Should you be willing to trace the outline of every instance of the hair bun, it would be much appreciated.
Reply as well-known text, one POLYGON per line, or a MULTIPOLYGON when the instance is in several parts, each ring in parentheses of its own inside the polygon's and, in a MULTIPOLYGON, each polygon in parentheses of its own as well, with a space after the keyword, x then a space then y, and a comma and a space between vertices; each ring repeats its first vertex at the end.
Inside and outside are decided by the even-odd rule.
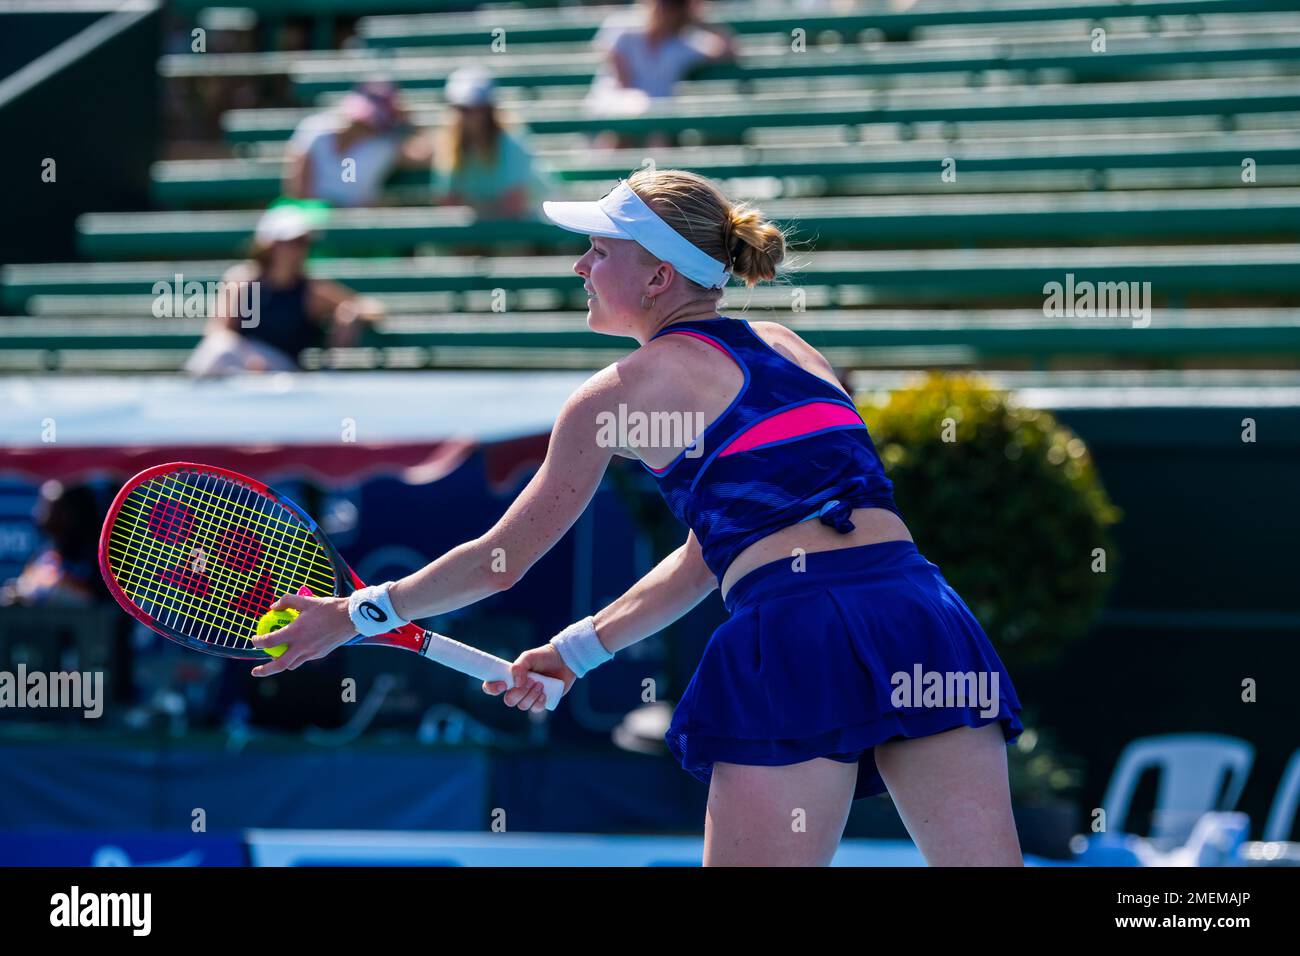
POLYGON ((747 286, 775 278, 778 266, 784 258, 786 250, 785 234, 779 228, 764 218, 759 211, 742 203, 732 206, 728 220, 724 228, 724 243, 731 254, 733 275, 743 280, 747 286))
MULTIPOLYGON (((743 203, 733 203, 708 179, 690 171, 669 169, 641 169, 629 177, 628 184, 669 226, 709 256, 726 265, 732 274, 750 286, 775 278, 777 267, 786 254, 785 236, 781 229, 764 219, 760 212, 743 203)), ((697 287, 698 292, 719 295, 721 290, 697 287)))

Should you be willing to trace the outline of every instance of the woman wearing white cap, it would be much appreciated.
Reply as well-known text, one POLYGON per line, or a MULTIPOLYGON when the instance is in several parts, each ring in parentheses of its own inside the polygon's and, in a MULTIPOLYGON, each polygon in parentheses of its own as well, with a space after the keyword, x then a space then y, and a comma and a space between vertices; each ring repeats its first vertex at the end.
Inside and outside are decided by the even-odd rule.
POLYGON ((276 606, 299 609, 301 617, 266 640, 289 645, 282 656, 253 670, 261 677, 321 656, 358 634, 381 632, 398 622, 446 613, 508 588, 561 538, 588 505, 613 455, 639 459, 658 483, 668 506, 690 529, 686 542, 618 599, 516 659, 511 690, 502 681, 483 685, 512 707, 541 710, 541 688, 528 671, 573 681, 632 644, 657 633, 719 588, 731 616, 714 634, 673 715, 665 742, 685 769, 709 785, 704 864, 827 864, 835 852, 853 799, 888 792, 930 864, 1021 864, 1011 810, 1004 743, 1020 734, 1019 702, 1004 669, 972 613, 915 545, 892 500, 892 488, 858 411, 821 355, 783 325, 722 317, 716 308, 730 275, 750 284, 773 278, 786 249, 783 233, 753 209, 733 204, 709 181, 690 172, 641 170, 597 202, 544 204, 556 224, 591 237, 591 248, 573 267, 590 292, 588 324, 595 332, 636 339, 638 349, 590 377, 560 410, 542 467, 494 527, 399 581, 365 588, 346 599, 283 598, 276 606), (990 700, 935 701, 932 707, 893 699, 892 676, 914 670, 985 674, 996 689, 990 700), (702 431, 646 428, 645 420, 678 420, 708 422, 702 431), (380 607, 379 625, 362 611, 380 607))
POLYGON ((464 67, 449 74, 444 96, 452 112, 434 150, 433 190, 437 201, 445 204, 468 205, 481 217, 495 219, 539 218, 541 197, 553 191, 554 185, 532 155, 522 135, 505 127, 495 105, 494 85, 489 73, 477 67, 464 67))
POLYGON ((424 169, 432 157, 427 135, 404 133, 405 118, 396 87, 387 82, 364 82, 345 95, 334 110, 309 116, 302 121, 288 142, 284 187, 287 197, 322 199, 340 207, 373 205, 381 201, 383 185, 395 168, 424 169))
POLYGON ((298 370, 303 349, 329 346, 342 347, 356 344, 364 321, 375 321, 383 315, 383 304, 330 280, 312 279, 305 270, 315 220, 308 211, 292 203, 269 208, 257 224, 249 260, 235 265, 225 272, 204 337, 187 361, 184 369, 193 375, 207 376, 246 372, 298 370))

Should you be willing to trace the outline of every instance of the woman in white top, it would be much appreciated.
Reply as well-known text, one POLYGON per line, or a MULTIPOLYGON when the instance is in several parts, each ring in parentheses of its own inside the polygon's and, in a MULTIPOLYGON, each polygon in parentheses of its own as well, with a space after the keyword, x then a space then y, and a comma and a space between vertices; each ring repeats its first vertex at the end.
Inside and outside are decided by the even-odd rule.
POLYGON ((402 135, 404 118, 395 87, 386 83, 362 83, 344 97, 336 110, 309 116, 296 129, 288 144, 284 191, 289 197, 322 199, 337 206, 372 206, 380 201, 384 184, 395 167, 426 168, 433 152, 426 134, 402 135))
MULTIPOLYGON (((638 9, 610 15, 592 42, 606 54, 585 103, 588 111, 595 115, 634 115, 654 106, 656 101, 671 96, 677 82, 702 63, 734 59, 737 53, 734 34, 724 27, 702 23, 697 0, 644 0, 638 9)), ((602 147, 630 145, 611 133, 602 133, 595 144, 602 147)), ((668 145, 668 137, 663 133, 649 133, 647 146, 668 145)))

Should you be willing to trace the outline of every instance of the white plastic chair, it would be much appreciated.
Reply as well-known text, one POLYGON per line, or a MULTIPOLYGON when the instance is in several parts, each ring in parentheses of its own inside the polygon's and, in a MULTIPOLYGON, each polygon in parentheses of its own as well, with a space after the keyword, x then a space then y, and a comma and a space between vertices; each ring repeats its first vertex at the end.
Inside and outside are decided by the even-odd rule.
POLYGON ((1292 753, 1281 779, 1262 836, 1263 841, 1287 841, 1296 819, 1297 811, 1300 807, 1300 749, 1292 753))
POLYGON ((1255 748, 1247 741, 1229 736, 1209 734, 1170 734, 1136 739, 1128 744, 1118 759, 1103 800, 1107 829, 1113 833, 1125 832, 1133 795, 1143 771, 1153 767, 1159 771, 1155 808, 1152 817, 1152 830, 1148 837, 1152 844, 1163 849, 1181 846, 1188 840, 1197 821, 1207 812, 1231 810, 1235 808, 1254 760, 1255 748), (1225 774, 1229 777, 1226 791, 1223 786, 1225 774))

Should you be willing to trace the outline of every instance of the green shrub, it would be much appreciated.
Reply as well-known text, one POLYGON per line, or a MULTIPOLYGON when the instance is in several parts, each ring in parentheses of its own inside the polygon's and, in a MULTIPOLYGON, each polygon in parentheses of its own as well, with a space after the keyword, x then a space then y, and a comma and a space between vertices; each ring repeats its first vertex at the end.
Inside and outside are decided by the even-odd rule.
POLYGON ((1102 605, 1118 564, 1108 527, 1120 519, 1120 510, 1111 504, 1083 441, 1044 411, 1020 407, 977 376, 931 374, 917 387, 897 390, 882 404, 859 403, 895 490, 895 499, 921 553, 934 562, 974 612, 1013 675, 1018 666, 1050 662, 1065 645, 1084 634, 1102 605), (1094 549, 1104 549, 1105 573, 1094 571, 1094 549))
POLYGON ((1008 773, 1010 790, 1016 802, 1025 805, 1043 805, 1074 798, 1084 780, 1083 762, 1078 756, 1063 749, 1053 731, 1041 724, 1035 708, 1026 705, 1021 714, 1025 730, 1015 744, 1008 749, 1008 773))

